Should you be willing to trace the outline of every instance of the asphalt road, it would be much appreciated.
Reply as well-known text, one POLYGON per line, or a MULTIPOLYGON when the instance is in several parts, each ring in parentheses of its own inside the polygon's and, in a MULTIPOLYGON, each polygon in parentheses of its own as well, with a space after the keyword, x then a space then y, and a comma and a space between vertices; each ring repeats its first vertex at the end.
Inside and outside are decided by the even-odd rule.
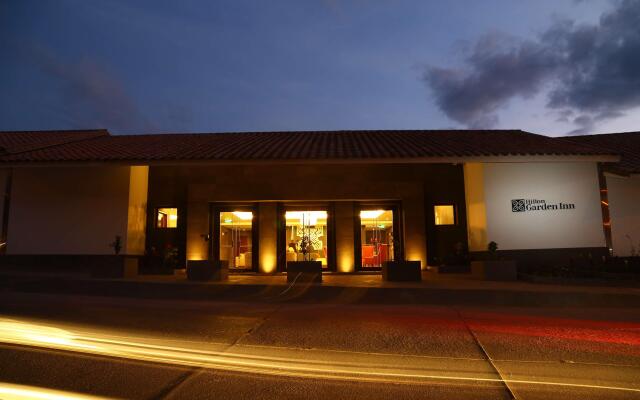
POLYGON ((30 294, 0 292, 0 399, 19 398, 54 390, 76 395, 139 399, 278 398, 322 399, 420 399, 424 398, 487 399, 617 399, 640 398, 640 311, 633 309, 466 307, 454 306, 351 304, 348 299, 315 304, 171 301, 30 294))

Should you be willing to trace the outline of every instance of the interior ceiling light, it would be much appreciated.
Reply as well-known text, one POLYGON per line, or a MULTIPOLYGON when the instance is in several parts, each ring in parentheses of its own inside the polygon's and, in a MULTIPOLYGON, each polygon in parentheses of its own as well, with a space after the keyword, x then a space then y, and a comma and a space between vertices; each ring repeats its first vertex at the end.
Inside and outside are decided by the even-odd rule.
POLYGON ((294 219, 298 219, 301 225, 307 226, 310 225, 316 225, 318 219, 327 219, 327 211, 290 211, 286 212, 285 216, 287 220, 294 219))
POLYGON ((246 212, 238 211, 234 211, 233 214, 242 220, 252 220, 253 216, 252 212, 246 212))
POLYGON ((303 219, 301 218, 309 219, 314 218, 318 219, 327 218, 327 211, 289 211, 285 213, 287 219, 303 219))
POLYGON ((385 212, 385 210, 364 210, 360 212, 360 217, 362 218, 369 219, 373 219, 377 218, 385 212))

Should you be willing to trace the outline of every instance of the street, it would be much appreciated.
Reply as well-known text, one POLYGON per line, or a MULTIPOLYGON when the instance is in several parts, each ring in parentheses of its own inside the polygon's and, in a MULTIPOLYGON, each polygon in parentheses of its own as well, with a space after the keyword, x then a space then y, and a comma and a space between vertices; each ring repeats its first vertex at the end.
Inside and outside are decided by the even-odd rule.
POLYGON ((37 391, 57 390, 72 395, 89 395, 107 398, 155 399, 208 398, 383 398, 530 399, 623 399, 640 397, 640 312, 633 308, 533 308, 411 305, 351 304, 347 301, 315 304, 155 300, 1 292, 0 305, 0 399, 19 398, 14 386, 37 391))

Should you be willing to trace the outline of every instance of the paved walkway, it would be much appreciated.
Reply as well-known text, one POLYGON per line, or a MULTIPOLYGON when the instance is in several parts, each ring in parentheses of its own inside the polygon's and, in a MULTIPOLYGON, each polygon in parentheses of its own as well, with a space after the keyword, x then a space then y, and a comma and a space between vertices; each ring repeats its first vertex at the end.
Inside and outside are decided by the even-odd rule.
POLYGON ((289 286, 284 274, 273 275, 239 274, 230 275, 229 280, 221 282, 190 282, 181 271, 173 275, 139 276, 128 279, 97 279, 86 276, 64 276, 53 274, 34 274, 0 271, 0 290, 35 293, 52 293, 120 297, 196 300, 216 300, 251 302, 286 302, 309 303, 341 302, 371 304, 449 304, 495 306, 552 307, 607 307, 640 308, 640 287, 620 287, 543 284, 524 282, 503 282, 468 280, 433 280, 425 273, 423 282, 384 282, 380 274, 324 274, 322 284, 297 283, 289 286))
MULTIPOLYGON (((459 279, 434 279, 433 274, 424 271, 422 282, 385 282, 380 274, 339 274, 327 273, 323 274, 323 283, 318 285, 329 287, 382 288, 413 288, 434 289, 508 291, 525 292, 551 292, 562 293, 571 292, 594 293, 620 293, 640 295, 640 287, 625 287, 560 284, 545 284, 520 281, 507 282, 459 279)), ((215 285, 249 285, 272 286, 288 286, 285 274, 269 275, 247 274, 230 274, 228 281, 216 282, 198 282, 198 284, 215 285)), ((147 282, 189 283, 183 270, 178 270, 175 275, 141 275, 131 280, 147 282)))

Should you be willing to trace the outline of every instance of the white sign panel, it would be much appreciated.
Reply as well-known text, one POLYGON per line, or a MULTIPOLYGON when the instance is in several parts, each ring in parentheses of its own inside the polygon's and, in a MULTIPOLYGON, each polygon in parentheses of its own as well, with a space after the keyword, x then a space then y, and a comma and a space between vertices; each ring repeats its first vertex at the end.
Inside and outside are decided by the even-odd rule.
POLYGON ((484 190, 487 220, 487 241, 496 241, 501 250, 558 248, 605 247, 596 163, 587 162, 565 162, 563 163, 495 163, 485 164, 484 173, 484 190))

